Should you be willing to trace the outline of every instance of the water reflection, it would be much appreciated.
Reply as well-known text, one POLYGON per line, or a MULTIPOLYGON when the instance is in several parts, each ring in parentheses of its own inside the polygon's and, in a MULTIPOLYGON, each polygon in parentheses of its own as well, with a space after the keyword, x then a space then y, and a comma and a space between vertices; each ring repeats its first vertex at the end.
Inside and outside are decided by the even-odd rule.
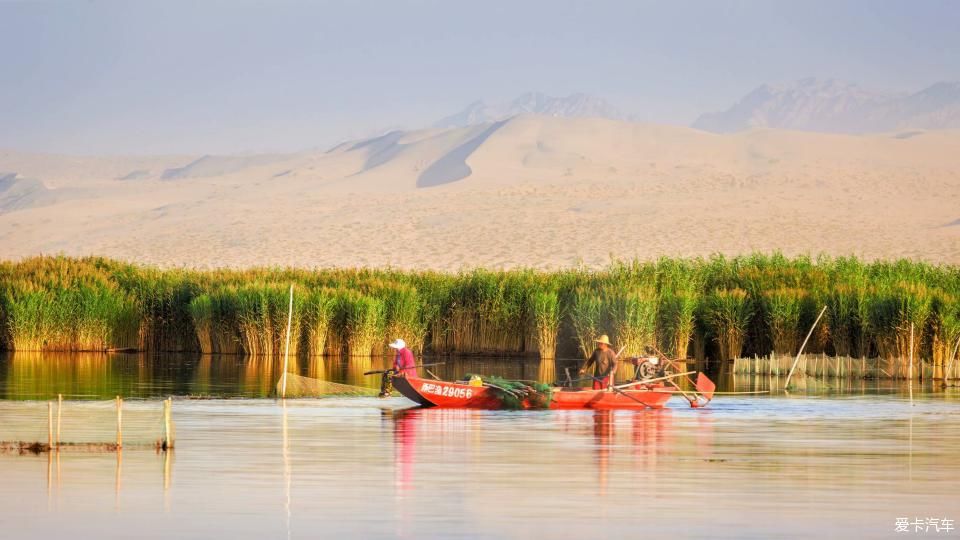
POLYGON ((406 491, 412 488, 413 482, 413 470, 416 454, 415 450, 417 426, 422 417, 424 411, 420 409, 410 409, 397 411, 385 411, 384 415, 389 415, 393 421, 393 437, 395 473, 395 485, 398 491, 406 491))
MULTIPOLYGON (((148 398, 169 396, 274 398, 282 370, 281 359, 225 356, 169 354, 25 353, 0 353, 0 399, 19 400, 48 400, 62 393, 66 399, 110 399, 118 395, 130 398, 148 398)), ((560 359, 473 357, 426 357, 419 360, 424 363, 437 364, 427 369, 442 379, 459 379, 470 373, 501 376, 505 378, 549 382, 566 379, 568 371, 575 379, 580 360, 560 359)), ((310 378, 371 388, 378 388, 380 377, 363 375, 367 371, 389 368, 393 360, 388 357, 345 357, 291 358, 290 371, 310 378)), ((795 376, 791 382, 793 395, 910 394, 904 381, 799 377, 795 376)), ((771 391, 776 394, 782 393, 784 378, 759 375, 729 374, 716 380, 719 391, 771 391)), ((925 381, 914 386, 923 395, 934 393, 953 399, 955 395, 939 381, 925 381)), ((686 390, 691 389, 690 383, 683 377, 678 383, 686 390)), ((429 376, 426 368, 421 368, 420 376, 429 376)))

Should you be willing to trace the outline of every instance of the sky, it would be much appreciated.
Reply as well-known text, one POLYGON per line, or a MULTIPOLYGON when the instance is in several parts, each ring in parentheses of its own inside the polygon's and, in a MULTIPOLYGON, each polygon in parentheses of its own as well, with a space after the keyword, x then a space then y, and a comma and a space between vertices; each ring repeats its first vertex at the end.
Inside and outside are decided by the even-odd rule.
POLYGON ((913 92, 940 80, 960 80, 960 1, 677 1, 411 1, 156 1, 0 2, 0 149, 77 154, 190 154, 298 151, 376 134, 393 127, 418 128, 455 112, 478 98, 495 104, 531 90, 560 96, 579 91, 597 95, 645 121, 687 125, 703 112, 723 110, 761 83, 786 83, 810 76, 843 79, 878 91, 913 92))

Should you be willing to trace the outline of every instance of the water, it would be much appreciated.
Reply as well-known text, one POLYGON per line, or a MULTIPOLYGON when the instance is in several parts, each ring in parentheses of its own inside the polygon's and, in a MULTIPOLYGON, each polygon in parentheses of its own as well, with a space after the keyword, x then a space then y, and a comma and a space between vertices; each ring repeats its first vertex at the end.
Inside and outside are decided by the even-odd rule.
MULTIPOLYGON (((48 393, 58 384, 86 396, 110 395, 120 388, 144 397, 173 394, 219 396, 215 399, 176 399, 174 409, 178 438, 176 451, 126 450, 120 454, 63 452, 58 456, 0 454, 0 528, 6 537, 34 537, 64 534, 86 538, 339 538, 571 538, 671 537, 676 538, 891 538, 917 535, 912 524, 917 518, 960 519, 960 392, 955 388, 914 387, 912 406, 906 388, 872 381, 847 388, 815 386, 794 394, 718 396, 707 409, 690 409, 680 397, 661 411, 539 411, 525 412, 410 409, 406 399, 345 398, 310 400, 222 399, 264 395, 271 378, 262 383, 248 363, 227 358, 207 363, 197 359, 136 359, 41 364, 17 357, 0 360, 0 379, 6 400, 48 393), (896 518, 910 518, 910 533, 896 533, 896 518)), ((540 371, 536 364, 477 359, 443 369, 540 371)), ((752 389, 765 381, 726 381, 724 385, 752 389)), ((343 366, 328 369, 348 381, 351 369, 343 366)), ((3 407, 0 428, 16 419, 3 407)), ((955 531, 925 534, 930 537, 958 536, 955 531)))

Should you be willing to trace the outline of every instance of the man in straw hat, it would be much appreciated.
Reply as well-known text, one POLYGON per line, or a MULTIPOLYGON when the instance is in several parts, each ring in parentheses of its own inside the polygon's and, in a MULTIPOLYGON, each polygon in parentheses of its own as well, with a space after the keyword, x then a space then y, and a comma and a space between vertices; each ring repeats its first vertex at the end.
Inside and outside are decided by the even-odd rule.
POLYGON ((398 338, 388 346, 397 350, 394 360, 393 368, 397 375, 406 376, 417 376, 415 357, 411 350, 407 348, 404 339, 398 338))
POLYGON ((612 350, 608 336, 604 334, 593 341, 598 345, 591 357, 587 360, 579 374, 585 374, 591 367, 595 367, 593 389, 604 389, 610 385, 616 368, 616 355, 612 350))

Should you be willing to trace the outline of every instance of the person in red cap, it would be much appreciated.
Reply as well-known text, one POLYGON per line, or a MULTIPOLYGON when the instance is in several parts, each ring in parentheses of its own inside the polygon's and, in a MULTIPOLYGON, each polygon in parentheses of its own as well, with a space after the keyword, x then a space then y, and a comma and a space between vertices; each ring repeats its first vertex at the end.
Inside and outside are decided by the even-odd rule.
POLYGON ((393 342, 388 345, 397 351, 394 360, 393 368, 398 376, 411 376, 416 377, 418 374, 415 366, 416 362, 413 352, 407 348, 404 339, 398 338, 393 342))
POLYGON ((611 384, 613 374, 616 368, 616 356, 610 347, 611 344, 607 335, 602 335, 593 341, 598 345, 591 357, 587 360, 579 374, 585 374, 592 366, 595 369, 593 377, 594 377, 593 389, 605 389, 611 384))

